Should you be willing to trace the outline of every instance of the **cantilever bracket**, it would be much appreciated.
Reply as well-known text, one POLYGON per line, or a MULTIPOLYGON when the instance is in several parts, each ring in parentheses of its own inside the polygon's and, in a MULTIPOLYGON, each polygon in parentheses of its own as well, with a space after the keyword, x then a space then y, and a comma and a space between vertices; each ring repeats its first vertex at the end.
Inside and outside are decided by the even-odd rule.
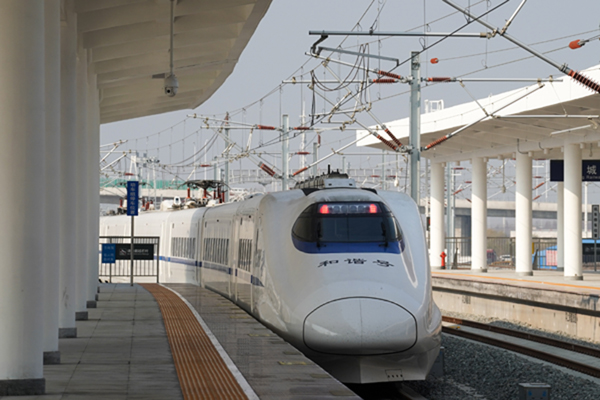
POLYGON ((322 49, 320 47, 317 51, 317 45, 319 44, 328 38, 328 35, 323 34, 311 47, 311 53, 319 55, 322 49))

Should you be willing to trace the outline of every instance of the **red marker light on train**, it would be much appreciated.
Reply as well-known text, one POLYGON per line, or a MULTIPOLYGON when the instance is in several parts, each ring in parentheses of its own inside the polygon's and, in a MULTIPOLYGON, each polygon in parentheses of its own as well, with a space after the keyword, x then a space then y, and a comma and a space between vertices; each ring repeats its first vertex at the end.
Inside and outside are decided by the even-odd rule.
POLYGON ((317 210, 318 214, 337 215, 366 214, 377 214, 381 212, 381 208, 378 204, 372 203, 367 203, 358 202, 354 203, 334 203, 322 204, 318 206, 317 210))
POLYGON ((326 204, 320 206, 319 211, 320 214, 329 214, 329 208, 326 204))

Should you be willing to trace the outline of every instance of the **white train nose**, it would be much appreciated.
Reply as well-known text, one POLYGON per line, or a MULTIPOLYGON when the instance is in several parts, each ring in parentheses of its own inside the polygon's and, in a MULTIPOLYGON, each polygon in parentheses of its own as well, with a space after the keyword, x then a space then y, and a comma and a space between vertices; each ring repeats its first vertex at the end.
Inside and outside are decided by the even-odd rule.
POLYGON ((318 308, 308 315, 304 323, 304 340, 306 345, 313 350, 324 353, 335 354, 370 355, 398 352, 409 349, 416 343, 417 335, 416 320, 409 312, 397 305, 387 301, 370 298, 347 298, 328 303, 318 308))

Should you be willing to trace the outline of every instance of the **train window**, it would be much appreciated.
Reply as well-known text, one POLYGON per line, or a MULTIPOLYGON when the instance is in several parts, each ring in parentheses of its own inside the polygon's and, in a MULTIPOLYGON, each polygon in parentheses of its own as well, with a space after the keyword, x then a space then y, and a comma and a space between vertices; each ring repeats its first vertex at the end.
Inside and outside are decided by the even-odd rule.
MULTIPOLYGON (((373 244, 368 246, 371 250, 358 249, 355 251, 399 251, 398 244, 402 239, 400 230, 394 216, 383 203, 375 202, 336 202, 334 203, 318 203, 310 206, 301 213, 293 227, 292 234, 296 247, 303 251, 318 252, 332 250, 336 244, 351 243, 373 244)), ((337 246, 341 252, 343 250, 337 246)))
POLYGON ((240 239, 239 243, 238 262, 238 268, 242 269, 246 271, 250 271, 251 255, 251 251, 252 239, 240 239))
MULTIPOLYGON (((217 238, 204 238, 204 255, 203 259, 208 262, 213 262, 219 264, 228 265, 228 255, 229 239, 217 238)), ((196 242, 192 242, 193 245, 196 242)))
POLYGON ((194 259, 195 254, 196 240, 195 238, 180 238, 176 237, 172 238, 171 247, 171 256, 176 257, 194 259))

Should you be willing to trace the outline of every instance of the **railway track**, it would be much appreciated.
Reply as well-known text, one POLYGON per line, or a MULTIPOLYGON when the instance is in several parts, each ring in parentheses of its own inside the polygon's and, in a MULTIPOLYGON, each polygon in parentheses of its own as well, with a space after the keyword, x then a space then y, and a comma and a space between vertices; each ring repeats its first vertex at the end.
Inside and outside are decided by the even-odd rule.
POLYGON ((539 359, 595 377, 600 379, 600 350, 590 347, 571 343, 525 332, 499 327, 472 321, 444 316, 442 331, 445 333, 484 343, 539 359), (542 344, 544 349, 536 349, 523 343, 519 344, 510 338, 516 338, 542 344), (552 349, 562 349, 567 351, 560 355, 552 349), (488 332, 494 335, 486 334, 488 332))
POLYGON ((363 384, 350 384, 346 386, 358 395, 364 400, 426 400, 428 399, 409 387, 401 383, 397 383, 385 382, 387 383, 363 384))

